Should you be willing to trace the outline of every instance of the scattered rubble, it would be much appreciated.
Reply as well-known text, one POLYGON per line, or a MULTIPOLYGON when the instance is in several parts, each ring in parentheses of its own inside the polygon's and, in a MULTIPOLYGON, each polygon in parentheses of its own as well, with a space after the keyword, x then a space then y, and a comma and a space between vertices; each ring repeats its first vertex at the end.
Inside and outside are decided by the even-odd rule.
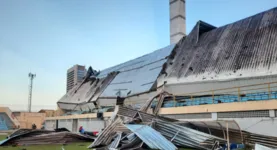
POLYGON ((228 146, 231 149, 242 148, 246 145, 251 145, 253 148, 256 143, 273 148, 277 148, 277 137, 270 137, 242 131, 235 121, 197 121, 191 122, 185 121, 181 121, 157 115, 163 99, 169 93, 162 93, 148 100, 140 110, 136 110, 130 107, 132 106, 125 107, 121 106, 117 106, 113 115, 110 120, 110 124, 101 132, 95 140, 88 148, 94 148, 98 150, 103 149, 139 149, 143 148, 148 149, 166 149, 166 150, 182 148, 202 149, 204 150, 227 149, 228 146), (158 101, 156 108, 151 108, 151 104, 154 99, 158 101))

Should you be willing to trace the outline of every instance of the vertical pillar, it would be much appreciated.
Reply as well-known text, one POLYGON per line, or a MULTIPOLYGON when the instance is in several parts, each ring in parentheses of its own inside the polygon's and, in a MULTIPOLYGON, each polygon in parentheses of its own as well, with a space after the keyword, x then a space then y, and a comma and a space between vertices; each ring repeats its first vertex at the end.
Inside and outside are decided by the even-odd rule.
POLYGON ((212 120, 217 120, 217 112, 213 112, 212 114, 211 112, 212 118, 212 120))
POLYGON ((185 8, 185 0, 170 0, 170 43, 173 44, 177 43, 184 35, 185 37, 186 29, 186 25, 185 8))
POLYGON ((269 116, 272 118, 276 117, 275 114, 275 110, 269 110, 269 116))

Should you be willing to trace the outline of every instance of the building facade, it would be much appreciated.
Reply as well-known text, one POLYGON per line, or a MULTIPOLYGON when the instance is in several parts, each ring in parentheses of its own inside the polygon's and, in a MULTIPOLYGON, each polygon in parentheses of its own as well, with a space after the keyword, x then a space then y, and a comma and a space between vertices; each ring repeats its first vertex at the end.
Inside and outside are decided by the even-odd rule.
POLYGON ((75 85, 83 80, 84 75, 85 77, 86 71, 85 66, 78 65, 74 65, 74 66, 67 70, 67 86, 66 90, 67 92, 75 86, 73 85, 75 85))

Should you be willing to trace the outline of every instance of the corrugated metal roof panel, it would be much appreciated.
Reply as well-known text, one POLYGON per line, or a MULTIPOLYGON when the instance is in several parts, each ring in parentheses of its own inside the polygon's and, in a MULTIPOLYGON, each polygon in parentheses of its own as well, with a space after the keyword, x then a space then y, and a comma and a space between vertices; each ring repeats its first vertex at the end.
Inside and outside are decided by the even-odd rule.
MULTIPOLYGON (((84 105, 88 102, 93 101, 95 101, 101 93, 115 77, 117 73, 112 73, 110 74, 104 78, 98 79, 99 78, 87 79, 89 81, 84 80, 83 83, 76 85, 58 101, 60 108, 65 109, 71 110, 76 108, 77 105, 84 105)), ((92 105, 90 105, 90 109, 92 105)))
POLYGON ((122 66, 120 67, 115 67, 107 70, 116 70, 119 68, 120 72, 108 86, 101 95, 101 97, 113 97, 118 96, 118 94, 123 97, 145 92, 150 90, 157 78, 162 69, 162 67, 166 60, 166 58, 172 50, 173 49, 175 45, 171 45, 166 47, 149 54, 143 56, 131 61, 125 63, 117 66, 122 66), (140 62, 141 63, 136 63, 136 62, 140 62), (120 90, 120 94, 118 93, 120 90))
POLYGON ((165 62, 167 57, 175 46, 176 45, 171 45, 164 48, 157 50, 153 52, 121 64, 101 71, 96 80, 91 79, 88 81, 83 81, 83 83, 75 86, 66 94, 58 101, 59 106, 63 106, 62 109, 72 109, 81 104, 87 107, 87 105, 84 105, 85 103, 95 101, 97 100, 99 96, 103 98, 110 97, 114 98, 114 97, 118 96, 120 90, 120 96, 124 97, 132 95, 149 91, 155 82, 158 76, 162 69, 162 67, 165 62), (76 105, 70 105, 74 103, 76 105))
POLYGON ((134 125, 126 124, 125 126, 133 132, 145 143, 152 149, 170 150, 174 150, 178 148, 177 147, 169 141, 163 136, 158 132, 150 127, 145 125, 134 125))
POLYGON ((165 58, 165 57, 169 55, 172 49, 175 45, 173 44, 174 45, 170 45, 164 48, 162 48, 153 52, 142 56, 132 60, 126 62, 109 68, 102 70, 98 76, 99 78, 107 76, 108 73, 116 71, 120 71, 121 72, 134 69, 139 68, 143 66, 147 65, 153 62, 158 61, 165 58))
POLYGON ((197 24, 188 36, 181 40, 176 49, 170 54, 174 56, 167 60, 167 64, 166 74, 160 77, 158 85, 162 85, 166 80, 168 84, 202 81, 226 80, 245 77, 255 77, 259 76, 277 74, 276 68, 277 60, 277 8, 275 8, 244 19, 215 29, 210 28, 208 31, 200 31, 200 27, 203 22, 198 22, 197 24))
POLYGON ((223 139, 206 133, 192 129, 191 128, 176 124, 175 123, 167 122, 159 120, 155 120, 155 129, 161 133, 162 135, 171 140, 174 144, 179 146, 182 147, 190 147, 194 149, 212 149, 216 141, 220 142, 221 144, 226 142, 227 141, 223 139))

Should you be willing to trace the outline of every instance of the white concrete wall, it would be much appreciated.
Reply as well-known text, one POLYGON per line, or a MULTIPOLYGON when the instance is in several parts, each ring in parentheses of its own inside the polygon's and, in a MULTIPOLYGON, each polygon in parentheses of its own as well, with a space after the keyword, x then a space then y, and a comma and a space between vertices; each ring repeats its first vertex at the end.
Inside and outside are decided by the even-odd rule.
POLYGON ((56 120, 46 120, 45 123, 45 129, 48 130, 54 130, 56 127, 56 120))
POLYGON ((220 120, 218 121, 225 120, 234 120, 239 126, 241 130, 247 131, 253 133, 271 136, 276 136, 277 138, 277 117, 275 117, 275 115, 271 117, 260 117, 242 118, 217 118, 217 113, 212 113, 212 118, 186 119, 179 119, 177 120, 186 121, 213 121, 220 120))
POLYGON ((157 95, 157 92, 155 91, 147 93, 144 94, 141 94, 139 95, 126 98, 124 102, 125 105, 131 105, 136 104, 137 108, 139 108, 145 104, 145 102, 156 95, 157 95))
POLYGON ((78 119, 78 129, 81 126, 83 126, 84 130, 87 131, 91 132, 95 131, 99 131, 98 132, 105 128, 105 121, 103 120, 96 119, 90 118, 87 118, 83 119, 78 119))
POLYGON ((238 124, 240 126, 241 130, 247 131, 253 133, 266 135, 271 136, 277 136, 277 118, 229 118, 227 119, 219 119, 222 120, 235 120, 238 124))
POLYGON ((59 120, 58 123, 58 128, 66 128, 71 131, 72 131, 73 124, 73 120, 71 119, 62 119, 64 120, 59 120))
POLYGON ((100 106, 112 106, 116 105, 116 99, 111 99, 101 98, 101 97, 97 100, 97 104, 100 106))

